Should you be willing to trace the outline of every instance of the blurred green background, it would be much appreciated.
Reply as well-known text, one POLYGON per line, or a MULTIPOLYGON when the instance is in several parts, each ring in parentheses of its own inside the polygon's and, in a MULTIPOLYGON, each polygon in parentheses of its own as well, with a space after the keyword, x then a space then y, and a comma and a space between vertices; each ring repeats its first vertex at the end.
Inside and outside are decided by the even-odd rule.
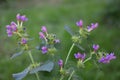
MULTIPOLYGON (((79 29, 77 28, 75 23, 81 19, 84 21, 84 26, 86 26, 93 22, 93 23, 98 22, 99 26, 96 30, 91 33, 91 43, 88 44, 86 41, 83 45, 86 49, 91 49, 93 43, 101 45, 100 46, 100 50, 103 51, 110 53, 110 52, 114 52, 117 57, 117 59, 112 61, 108 64, 104 64, 100 66, 100 68, 91 63, 87 63, 86 65, 86 69, 83 70, 77 73, 82 78, 79 80, 119 80, 120 78, 120 23, 119 25, 120 19, 120 0, 0 0, 0 80, 15 80, 12 78, 12 74, 18 72, 22 71, 24 68, 28 66, 30 62, 29 58, 25 54, 16 58, 12 60, 10 58, 12 54, 16 52, 15 49, 17 45, 14 39, 14 37, 12 38, 8 38, 6 32, 6 28, 4 27, 12 21, 16 21, 15 17, 17 13, 24 14, 29 18, 28 22, 25 22, 24 26, 26 26, 27 30, 31 37, 35 38, 34 39, 31 44, 31 45, 36 46, 40 42, 38 34, 38 31, 39 33, 42 25, 48 26, 47 27, 49 32, 55 33, 61 41, 61 45, 60 49, 58 53, 64 59, 67 54, 69 48, 72 43, 71 40, 71 36, 64 30, 64 26, 67 25, 71 27, 71 28, 75 30, 79 29)), ((37 60, 44 60, 45 56, 39 55, 42 54, 38 51, 36 51, 32 54, 34 54, 34 58, 37 60)), ((29 75, 23 80, 35 80, 35 76, 33 75, 29 75)), ((72 57, 71 55, 70 60, 75 60, 73 56, 72 57)), ((76 49, 72 52, 76 52, 81 50, 76 49)), ((45 79, 43 80, 47 80, 49 79, 45 79)), ((73 55, 74 53, 70 54, 73 55)))

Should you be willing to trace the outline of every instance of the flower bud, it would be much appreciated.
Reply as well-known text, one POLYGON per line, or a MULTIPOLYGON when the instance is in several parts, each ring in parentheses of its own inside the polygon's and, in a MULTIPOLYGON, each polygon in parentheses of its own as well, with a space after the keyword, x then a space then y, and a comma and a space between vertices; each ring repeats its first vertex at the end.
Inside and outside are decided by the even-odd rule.
POLYGON ((93 44, 93 48, 95 52, 99 49, 99 45, 95 44, 93 44))
POLYGON ((83 21, 81 20, 77 22, 76 21, 76 25, 81 28, 83 27, 83 21))
POLYGON ((45 36, 43 32, 39 32, 39 35, 42 40, 43 38, 44 40, 45 36))
POLYGON ((106 54, 106 55, 101 57, 98 62, 105 63, 103 64, 108 63, 113 59, 116 59, 116 55, 115 57, 114 53, 109 53, 111 54, 106 54))
POLYGON ((41 27, 42 32, 46 32, 45 33, 47 32, 46 26, 42 26, 42 29, 41 27))
POLYGON ((27 39, 26 38, 22 38, 21 41, 22 44, 26 44, 27 43, 27 39))
POLYGON ((46 54, 48 52, 48 48, 45 46, 44 45, 41 49, 43 54, 46 54))
POLYGON ((58 64, 60 67, 61 69, 63 66, 63 60, 61 58, 58 62, 58 64))

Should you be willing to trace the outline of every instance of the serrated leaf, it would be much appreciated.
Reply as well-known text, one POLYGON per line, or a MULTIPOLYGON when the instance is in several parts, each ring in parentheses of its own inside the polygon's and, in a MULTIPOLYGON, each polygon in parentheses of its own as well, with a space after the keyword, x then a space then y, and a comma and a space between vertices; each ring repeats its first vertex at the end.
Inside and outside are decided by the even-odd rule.
POLYGON ((23 50, 21 50, 21 51, 12 55, 11 59, 12 59, 20 55, 25 51, 23 50))
POLYGON ((31 74, 35 73, 39 71, 44 71, 51 72, 53 70, 54 64, 53 62, 49 61, 50 62, 46 62, 46 63, 35 68, 30 71, 31 74))
POLYGON ((22 80, 28 73, 30 69, 29 67, 23 70, 23 71, 12 75, 14 79, 15 77, 15 80, 22 80))
POLYGON ((64 27, 65 29, 69 34, 73 36, 74 34, 74 33, 70 27, 66 26, 64 27))
POLYGON ((79 45, 81 44, 75 44, 75 46, 76 46, 83 51, 85 51, 85 49, 81 46, 79 45))

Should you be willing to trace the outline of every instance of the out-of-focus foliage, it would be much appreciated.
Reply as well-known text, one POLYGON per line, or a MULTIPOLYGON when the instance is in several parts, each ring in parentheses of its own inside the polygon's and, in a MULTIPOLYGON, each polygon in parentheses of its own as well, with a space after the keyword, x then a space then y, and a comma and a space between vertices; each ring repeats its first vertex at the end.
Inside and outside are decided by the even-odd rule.
POLYGON ((106 6, 105 11, 105 13, 104 11, 102 22, 104 22, 104 24, 108 24, 108 26, 113 27, 113 25, 120 28, 120 23, 119 25, 120 17, 120 8, 119 10, 120 6, 120 0, 111 0, 109 1, 108 2, 106 6))

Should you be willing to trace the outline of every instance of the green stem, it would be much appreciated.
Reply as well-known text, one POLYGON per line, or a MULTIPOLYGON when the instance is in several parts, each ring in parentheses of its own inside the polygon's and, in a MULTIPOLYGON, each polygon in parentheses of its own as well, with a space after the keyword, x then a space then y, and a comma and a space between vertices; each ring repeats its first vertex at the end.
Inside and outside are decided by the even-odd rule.
POLYGON ((75 71, 73 71, 68 79, 69 80, 71 79, 75 71))
POLYGON ((62 75, 60 79, 61 80, 63 80, 64 76, 62 75))
POLYGON ((22 23, 21 21, 20 27, 22 28, 23 21, 22 23))
POLYGON ((18 32, 16 33, 19 35, 17 36, 22 37, 22 35, 18 32))
POLYGON ((66 65, 71 52, 75 44, 74 45, 74 42, 69 50, 68 54, 65 61, 65 65, 66 65))
POLYGON ((89 58, 86 59, 83 63, 87 62, 88 61, 92 58, 92 53, 89 58))
MULTIPOLYGON (((28 53, 31 60, 32 64, 35 64, 35 62, 32 56, 31 51, 28 52, 28 53)), ((37 78, 37 80, 40 80, 37 72, 35 74, 37 78)))
POLYGON ((17 24, 18 28, 19 26, 19 21, 17 21, 18 26, 17 24))
POLYGON ((36 72, 35 74, 37 78, 37 80, 40 80, 38 73, 36 72))

